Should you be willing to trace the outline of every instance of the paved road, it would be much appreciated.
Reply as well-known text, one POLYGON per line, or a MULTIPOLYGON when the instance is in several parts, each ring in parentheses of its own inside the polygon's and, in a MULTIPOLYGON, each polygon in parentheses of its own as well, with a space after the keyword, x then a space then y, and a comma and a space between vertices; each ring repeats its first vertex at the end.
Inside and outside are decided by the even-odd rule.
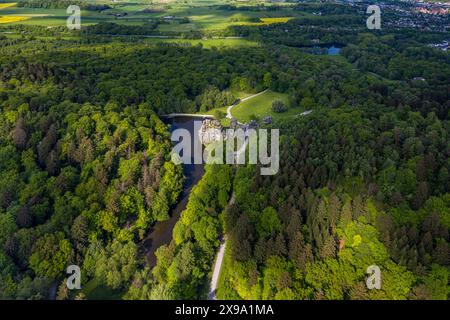
POLYGON ((220 243, 219 251, 217 255, 216 262, 214 268, 213 274, 210 286, 210 291, 208 295, 208 300, 216 300, 216 294, 218 281, 223 261, 226 245, 226 241, 222 241, 221 245, 220 243))
MULTIPOLYGON (((220 274, 221 269, 226 246, 226 236, 225 236, 220 245, 215 264, 213 274, 210 285, 210 291, 208 295, 208 300, 216 300, 216 294, 218 281, 220 274)), ((235 200, 235 196, 234 191, 229 201, 229 205, 230 205, 234 204, 235 200)))
POLYGON ((227 108, 227 115, 226 117, 230 119, 232 118, 231 112, 232 108, 240 103, 253 98, 262 94, 268 91, 270 89, 267 89, 263 91, 245 98, 241 99, 236 103, 232 105, 227 108))
MULTIPOLYGON (((203 114, 199 114, 179 113, 171 113, 169 114, 161 115, 161 117, 171 118, 176 117, 183 117, 181 116, 192 117, 207 118, 211 119, 215 117, 213 115, 203 114)), ((231 109, 238 104, 262 94, 269 90, 267 89, 263 91, 253 95, 247 97, 240 100, 236 103, 232 105, 227 108, 227 115, 226 117, 230 119, 232 118, 231 113, 231 109)))

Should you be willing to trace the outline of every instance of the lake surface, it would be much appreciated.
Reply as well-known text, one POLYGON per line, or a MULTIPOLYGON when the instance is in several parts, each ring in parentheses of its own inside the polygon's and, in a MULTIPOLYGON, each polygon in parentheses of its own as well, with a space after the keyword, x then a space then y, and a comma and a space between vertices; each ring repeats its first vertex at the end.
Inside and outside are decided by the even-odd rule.
POLYGON ((334 45, 330 47, 327 50, 327 55, 338 55, 340 52, 342 48, 338 47, 335 47, 334 45))
POLYGON ((317 55, 339 55, 342 48, 343 47, 338 44, 334 44, 330 46, 330 44, 325 45, 305 46, 293 46, 297 48, 298 48, 307 53, 317 55))
MULTIPOLYGON (((156 264, 156 259, 155 252, 160 246, 169 244, 172 239, 173 228, 180 217, 182 211, 185 210, 192 187, 198 183, 204 173, 204 164, 183 164, 183 171, 186 178, 183 189, 176 206, 171 209, 169 219, 165 221, 157 222, 150 230, 143 243, 148 264, 150 268, 154 267, 156 264)), ((192 137, 199 133, 194 132, 194 121, 202 121, 198 118, 188 117, 176 117, 166 121, 171 125, 170 131, 180 128, 186 129, 190 132, 192 137)), ((192 141, 192 154, 194 154, 194 147, 192 141)))

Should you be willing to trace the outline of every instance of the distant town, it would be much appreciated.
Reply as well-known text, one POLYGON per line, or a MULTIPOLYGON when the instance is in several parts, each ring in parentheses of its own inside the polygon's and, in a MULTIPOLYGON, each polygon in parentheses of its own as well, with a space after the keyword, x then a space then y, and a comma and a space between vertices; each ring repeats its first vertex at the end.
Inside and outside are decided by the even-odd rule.
MULTIPOLYGON (((403 0, 401 1, 393 1, 385 2, 381 1, 376 3, 380 8, 382 13, 383 28, 411 28, 429 31, 433 31, 446 32, 450 30, 450 3, 440 2, 432 2, 412 0, 403 0)), ((356 7, 364 14, 369 4, 373 4, 373 2, 353 0, 337 0, 336 3, 341 3, 356 7)))

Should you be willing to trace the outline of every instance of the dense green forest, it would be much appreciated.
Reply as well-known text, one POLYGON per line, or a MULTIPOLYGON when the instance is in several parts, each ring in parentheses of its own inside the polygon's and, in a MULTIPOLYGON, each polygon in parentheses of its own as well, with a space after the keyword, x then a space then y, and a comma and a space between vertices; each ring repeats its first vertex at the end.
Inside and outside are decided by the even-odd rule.
MULTIPOLYGON (((322 18, 293 19, 285 24, 230 27, 219 34, 242 36, 258 45, 250 47, 203 46, 194 42, 185 44, 149 42, 139 36, 156 30, 158 22, 137 26, 103 23, 84 28, 81 32, 38 26, 11 25, 0 30, 19 32, 19 36, 0 35, 0 299, 89 299, 89 293, 66 289, 66 267, 72 263, 82 267, 82 287, 96 286, 105 289, 108 296, 126 299, 204 299, 208 293, 208 283, 218 246, 224 237, 228 244, 217 298, 238 299, 449 299, 450 185, 450 53, 427 46, 448 37, 448 33, 395 30, 370 31, 359 26, 364 19, 345 8, 325 4, 322 18), (267 127, 280 129, 280 172, 273 176, 261 176, 258 166, 207 165, 199 183, 192 188, 187 206, 175 226, 172 241, 156 250, 157 266, 148 266, 142 244, 152 225, 168 219, 172 208, 177 204, 184 185, 183 168, 170 162, 171 145, 169 127, 160 117, 171 112, 197 113, 225 107, 236 101, 236 92, 255 93, 267 89, 288 95, 289 106, 314 111, 306 116, 280 119, 267 127), (382 290, 366 289, 366 268, 377 264, 382 270, 382 290), (343 48, 338 56, 316 55, 305 52, 319 38, 322 46, 337 45, 343 48)), ((62 8, 68 1, 38 1, 19 2, 23 7, 62 8)), ((277 7, 249 7, 244 10, 255 12, 278 11, 277 7)), ((235 11, 236 6, 221 6, 223 10, 235 11)), ((305 10, 301 4, 293 10, 305 10)))
POLYGON ((74 0, 76 1, 70 0, 19 0, 17 3, 18 7, 33 8, 57 9, 65 9, 72 5, 76 5, 83 9, 87 10, 98 11, 105 10, 111 8, 109 5, 104 4, 100 4, 90 3, 85 0, 74 0))
POLYGON ((151 272, 146 268, 135 276, 124 299, 187 299, 204 298, 207 294, 208 287, 205 281, 207 277, 214 259, 215 251, 219 244, 219 237, 223 228, 223 214, 231 193, 232 181, 232 170, 230 166, 214 165, 208 166, 202 180, 192 189, 186 209, 177 223, 173 232, 173 239, 169 245, 160 247, 156 253, 158 264, 151 272))
POLYGON ((366 116, 361 111, 338 110, 332 112, 319 113, 301 121, 283 123, 284 134, 282 139, 280 173, 275 177, 263 177, 253 168, 239 168, 235 178, 236 204, 226 210, 225 226, 231 242, 230 261, 226 290, 222 292, 223 298, 268 299, 371 299, 375 298, 392 299, 410 298, 427 299, 446 299, 448 294, 449 232, 449 217, 450 203, 448 167, 448 128, 431 112, 426 118, 409 110, 387 112, 374 116, 366 116), (382 290, 368 290, 365 286, 366 268, 374 263, 381 267, 384 281, 382 290))

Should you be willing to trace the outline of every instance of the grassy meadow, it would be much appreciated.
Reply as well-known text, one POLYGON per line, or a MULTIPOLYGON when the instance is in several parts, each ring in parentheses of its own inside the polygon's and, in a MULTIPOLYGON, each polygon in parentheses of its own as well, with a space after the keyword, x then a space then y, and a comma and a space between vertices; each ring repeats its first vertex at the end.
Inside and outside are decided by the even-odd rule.
MULTIPOLYGON (((280 10, 271 11, 226 10, 219 6, 227 3, 223 1, 195 1, 188 3, 177 1, 155 1, 151 4, 140 1, 129 3, 121 2, 97 1, 108 4, 113 8, 99 12, 82 10, 81 21, 82 25, 89 25, 101 22, 112 22, 130 25, 141 25, 150 21, 165 19, 165 23, 158 25, 158 32, 186 32, 196 30, 222 30, 234 25, 265 25, 275 23, 284 23, 293 18, 304 16, 302 12, 294 11, 287 5, 280 10), (181 18, 188 18, 190 23, 180 23, 181 18), (125 16, 118 16, 125 13, 125 16)), ((68 16, 65 9, 25 8, 17 6, 15 2, 0 4, 0 11, 1 23, 10 24, 19 24, 47 26, 64 26, 68 16)), ((237 2, 238 7, 252 4, 244 2, 237 2)))
POLYGON ((299 107, 291 107, 289 103, 288 95, 286 94, 275 92, 269 90, 263 94, 242 102, 235 106, 231 111, 232 116, 236 118, 239 122, 247 122, 255 117, 262 120, 265 116, 272 116, 274 120, 282 118, 294 116, 301 113, 303 109, 299 107), (272 102, 276 100, 281 100, 289 109, 285 112, 281 113, 277 113, 272 110, 272 102))

